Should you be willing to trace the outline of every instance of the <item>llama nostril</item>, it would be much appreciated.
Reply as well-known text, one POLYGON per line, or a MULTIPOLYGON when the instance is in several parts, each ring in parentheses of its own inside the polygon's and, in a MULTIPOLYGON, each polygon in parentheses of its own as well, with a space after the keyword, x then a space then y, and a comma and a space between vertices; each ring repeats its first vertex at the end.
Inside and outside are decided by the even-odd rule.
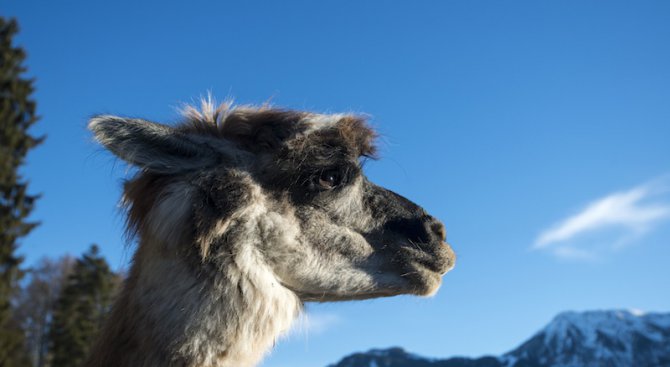
POLYGON ((431 225, 431 229, 443 242, 446 241, 446 230, 445 225, 438 221, 434 221, 431 225))

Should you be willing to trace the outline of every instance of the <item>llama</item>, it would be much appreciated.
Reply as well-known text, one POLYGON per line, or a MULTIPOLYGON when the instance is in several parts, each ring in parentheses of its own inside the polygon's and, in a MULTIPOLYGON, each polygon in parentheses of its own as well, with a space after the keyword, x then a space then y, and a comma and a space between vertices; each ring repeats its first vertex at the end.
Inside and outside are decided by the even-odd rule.
POLYGON ((447 242, 444 225, 405 197, 371 183, 362 173, 361 158, 375 156, 374 132, 361 117, 348 114, 320 114, 265 107, 236 107, 204 101, 200 110, 187 106, 182 124, 170 126, 140 119, 103 115, 92 118, 89 127, 99 143, 139 170, 124 186, 123 202, 127 210, 127 231, 138 243, 127 279, 85 366, 193 366, 244 367, 256 365, 298 315, 304 303, 362 299, 408 294, 428 296, 437 292, 443 274, 452 268, 456 257, 447 242))

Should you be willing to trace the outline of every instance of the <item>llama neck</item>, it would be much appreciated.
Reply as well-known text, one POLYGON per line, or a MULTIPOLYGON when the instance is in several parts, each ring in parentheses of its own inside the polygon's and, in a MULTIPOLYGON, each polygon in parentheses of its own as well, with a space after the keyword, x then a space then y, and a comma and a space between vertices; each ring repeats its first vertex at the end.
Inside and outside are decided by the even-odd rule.
POLYGON ((236 257, 220 264, 215 277, 209 285, 210 290, 204 297, 198 314, 193 314, 190 321, 191 338, 183 344, 179 351, 180 354, 194 356, 206 366, 232 367, 253 366, 272 348, 278 338, 288 330, 300 311, 302 304, 294 293, 281 285, 272 272, 254 253, 255 248, 240 249, 251 253, 238 253, 236 257), (221 330, 211 328, 218 323, 221 330))
POLYGON ((182 258, 168 257, 146 257, 138 250, 131 273, 124 290, 113 311, 102 337, 94 351, 91 365, 135 366, 140 365, 162 365, 227 367, 254 366, 273 345, 276 339, 287 331, 300 310, 301 303, 295 294, 281 285, 267 266, 254 253, 254 249, 240 249, 236 255, 222 260, 215 266, 210 264, 206 270, 196 273, 182 258))

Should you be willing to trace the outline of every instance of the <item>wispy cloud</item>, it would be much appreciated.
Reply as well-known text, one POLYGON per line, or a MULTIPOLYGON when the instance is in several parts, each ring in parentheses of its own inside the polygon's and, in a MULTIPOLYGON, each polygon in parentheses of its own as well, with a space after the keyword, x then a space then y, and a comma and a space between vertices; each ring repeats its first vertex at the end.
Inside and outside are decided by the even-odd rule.
POLYGON ((670 218, 670 204, 667 197, 670 187, 667 176, 625 191, 614 193, 596 200, 574 215, 567 218, 550 228, 542 232, 537 238, 532 248, 546 250, 558 257, 573 259, 595 259, 604 251, 618 249, 632 242, 648 232, 664 219, 670 218), (592 243, 584 243, 584 237, 588 237, 592 243))

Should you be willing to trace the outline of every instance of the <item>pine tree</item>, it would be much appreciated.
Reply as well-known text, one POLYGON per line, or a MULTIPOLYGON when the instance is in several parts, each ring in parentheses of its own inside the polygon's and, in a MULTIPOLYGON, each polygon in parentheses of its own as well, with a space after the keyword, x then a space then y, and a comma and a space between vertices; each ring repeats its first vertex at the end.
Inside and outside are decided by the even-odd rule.
POLYGON ((113 296, 115 295, 118 282, 117 277, 110 269, 105 259, 99 253, 99 248, 94 244, 81 258, 77 260, 57 302, 50 331, 52 362, 52 367, 59 367, 80 366, 87 354, 92 342, 98 334, 103 321, 111 306, 113 296))
POLYGON ((23 365, 21 354, 23 349, 22 332, 12 314, 12 299, 16 295, 23 272, 20 267, 22 260, 16 253, 19 238, 27 235, 37 224, 26 221, 38 197, 27 194, 27 183, 18 172, 19 167, 23 164, 28 151, 40 143, 42 139, 29 136, 28 129, 39 119, 35 113, 36 103, 30 98, 33 91, 33 81, 22 76, 26 69, 22 64, 25 58, 25 52, 20 48, 12 46, 13 37, 18 31, 18 26, 15 20, 6 20, 0 16, 0 365, 7 367, 23 365))

